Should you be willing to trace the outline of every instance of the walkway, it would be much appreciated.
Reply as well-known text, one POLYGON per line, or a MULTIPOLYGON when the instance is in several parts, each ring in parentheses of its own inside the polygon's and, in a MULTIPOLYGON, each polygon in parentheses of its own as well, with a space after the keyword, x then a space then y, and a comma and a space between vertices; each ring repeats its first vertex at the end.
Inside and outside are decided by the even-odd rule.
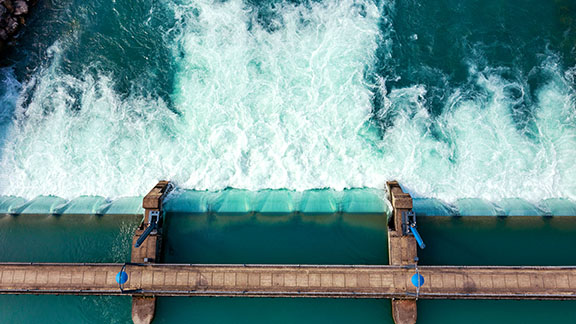
MULTIPOLYGON (((319 297, 342 298, 396 298, 415 297, 416 290, 409 280, 415 272, 414 268, 391 266, 262 265, 202 265, 156 264, 129 265, 125 268, 129 278, 122 293, 115 279, 123 264, 40 264, 12 263, 0 265, 0 293, 43 294, 118 295, 123 294, 165 296, 238 296, 261 297, 319 297)), ((420 266, 419 271, 425 281, 419 292, 419 299, 451 299, 455 298, 478 299, 576 299, 576 267, 502 267, 420 266)))

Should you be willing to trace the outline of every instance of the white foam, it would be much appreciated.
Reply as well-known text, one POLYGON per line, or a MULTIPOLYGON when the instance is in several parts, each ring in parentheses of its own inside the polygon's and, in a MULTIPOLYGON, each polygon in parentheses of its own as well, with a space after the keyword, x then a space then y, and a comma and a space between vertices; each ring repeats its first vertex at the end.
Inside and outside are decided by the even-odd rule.
POLYGON ((113 80, 106 75, 73 77, 62 72, 58 65, 67 46, 65 41, 52 46, 53 63, 28 84, 32 98, 29 105, 21 105, 1 162, 0 181, 7 184, 0 189, 0 193, 32 197, 39 194, 52 194, 67 197, 89 194, 108 196, 144 194, 157 179, 169 178, 185 187, 200 189, 221 189, 229 186, 249 189, 333 187, 339 189, 350 186, 362 186, 370 182, 372 172, 366 172, 366 166, 376 165, 369 148, 358 134, 371 114, 371 93, 364 80, 364 73, 374 65, 379 29, 380 10, 372 3, 347 0, 303 5, 282 5, 277 8, 278 23, 275 31, 269 32, 256 23, 256 13, 248 9, 242 1, 233 0, 228 2, 186 1, 178 5, 169 2, 179 20, 173 50, 179 68, 176 78, 174 100, 178 115, 171 112, 161 100, 133 96, 123 99, 113 91, 113 80), (72 105, 80 105, 80 111, 71 111, 72 105))
POLYGON ((573 162, 576 146, 575 102, 573 72, 563 72, 555 62, 544 62, 542 67, 553 77, 538 90, 532 117, 537 136, 531 138, 518 129, 511 111, 517 100, 507 95, 510 88, 524 89, 521 85, 505 80, 494 70, 470 71, 470 83, 482 91, 469 97, 465 88, 454 90, 441 116, 430 116, 424 97, 427 89, 422 85, 387 91, 384 80, 390 76, 381 76, 379 85, 368 84, 364 75, 370 75, 376 63, 375 54, 379 43, 391 45, 391 37, 378 28, 384 11, 369 1, 338 0, 300 5, 282 3, 276 6, 274 20, 263 27, 257 21, 257 12, 241 1, 184 0, 177 3, 166 0, 178 20, 170 36, 177 70, 173 98, 175 113, 160 99, 132 95, 122 96, 114 91, 114 80, 107 74, 70 76, 60 68, 61 59, 74 39, 63 39, 51 48, 52 62, 22 88, 13 123, 2 149, 0 167, 0 195, 15 195, 31 198, 42 193, 71 198, 86 194, 114 197, 145 194, 158 179, 171 179, 186 188, 215 190, 230 187, 250 189, 277 188, 294 189, 364 187, 383 188, 386 180, 399 179, 415 196, 434 197, 449 201, 465 197, 476 197, 494 201, 508 197, 518 197, 533 201, 553 197, 576 198, 576 172, 573 162), (392 116, 392 125, 380 140, 368 122, 372 116, 372 91, 381 91, 386 107, 378 113, 392 116))
POLYGON ((552 80, 538 90, 532 118, 537 130, 536 138, 532 138, 522 129, 518 129, 513 117, 513 106, 519 101, 506 94, 507 89, 514 87, 522 90, 521 85, 504 80, 495 70, 471 71, 471 80, 480 90, 472 100, 462 94, 463 89, 456 89, 449 100, 441 116, 433 118, 428 114, 423 99, 424 87, 416 87, 391 91, 389 98, 398 114, 393 126, 386 135, 383 146, 386 150, 385 160, 392 166, 394 161, 403 161, 393 168, 396 177, 418 196, 433 197, 448 201, 469 197, 481 198, 494 201, 509 197, 520 197, 533 202, 552 197, 568 197, 573 199, 576 195, 576 172, 573 161, 576 151, 576 133, 574 92, 569 82, 556 67, 544 62, 542 68, 548 70, 552 76, 552 80), (443 140, 432 135, 433 126, 443 140))
POLYGON ((345 0, 323 3, 311 3, 309 7, 284 4, 276 10, 283 24, 271 33, 255 22, 255 13, 245 10, 242 1, 231 1, 215 4, 211 1, 193 2, 200 14, 198 23, 183 20, 177 50, 183 52, 174 99, 185 116, 184 130, 180 130, 187 144, 183 155, 200 161, 191 164, 190 177, 181 183, 185 187, 216 189, 227 186, 255 189, 264 188, 285 188, 304 189, 314 187, 332 187, 340 189, 353 185, 361 185, 366 179, 361 170, 362 161, 356 161, 356 157, 370 155, 357 133, 370 116, 371 104, 371 92, 364 83, 363 74, 374 62, 373 56, 377 46, 379 11, 373 4, 366 2, 366 18, 359 14, 354 1, 345 0))
POLYGON ((9 68, 1 68, 0 71, 0 148, 6 139, 6 133, 10 126, 12 118, 18 98, 21 85, 15 78, 13 70, 9 68))

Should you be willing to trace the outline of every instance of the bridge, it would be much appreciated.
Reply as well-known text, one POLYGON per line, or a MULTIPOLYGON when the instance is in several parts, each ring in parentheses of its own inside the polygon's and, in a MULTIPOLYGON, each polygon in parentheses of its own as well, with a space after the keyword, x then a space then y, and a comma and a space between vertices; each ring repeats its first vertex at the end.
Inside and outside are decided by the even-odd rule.
POLYGON ((0 266, 0 293, 39 294, 110 295, 161 296, 298 297, 351 298, 494 299, 554 299, 559 300, 576 299, 576 267, 431 266, 418 266, 418 273, 425 278, 425 284, 418 290, 410 281, 416 270, 412 267, 385 265, 381 266, 329 265, 205 265, 183 264, 127 264, 124 269, 129 278, 121 291, 115 277, 125 264, 55 263, 5 263, 0 266))
POLYGON ((143 206, 145 210, 144 220, 134 234, 131 262, 126 264, 60 263, 0 263, 0 294, 63 294, 86 295, 131 295, 133 299, 132 314, 134 323, 150 323, 154 318, 156 296, 208 296, 253 297, 370 298, 392 298, 392 315, 397 324, 415 323, 417 316, 417 299, 539 299, 562 300, 576 299, 576 267, 566 266, 535 267, 531 266, 418 266, 417 245, 424 246, 418 234, 412 209, 412 198, 395 182, 388 182, 389 197, 394 209, 388 223, 389 265, 249 265, 161 264, 162 238, 162 201, 171 188, 170 182, 162 181, 144 199, 143 206), (117 278, 120 274, 126 275, 123 281, 117 278))

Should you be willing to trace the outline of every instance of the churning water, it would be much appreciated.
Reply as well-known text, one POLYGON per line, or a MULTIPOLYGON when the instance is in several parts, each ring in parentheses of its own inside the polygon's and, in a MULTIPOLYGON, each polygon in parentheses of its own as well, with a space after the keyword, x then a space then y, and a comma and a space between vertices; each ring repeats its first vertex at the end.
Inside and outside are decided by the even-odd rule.
POLYGON ((467 196, 496 200, 507 197, 519 197, 534 201, 552 197, 576 198, 576 8, 572 1, 486 1, 258 0, 41 1, 17 49, 9 55, 0 77, 0 195, 34 196, 45 193, 70 198, 82 195, 122 196, 144 194, 160 177, 176 181, 180 187, 211 190, 232 187, 249 189, 276 188, 305 189, 314 188, 383 187, 386 180, 398 179, 416 196, 437 197, 449 201, 467 196))

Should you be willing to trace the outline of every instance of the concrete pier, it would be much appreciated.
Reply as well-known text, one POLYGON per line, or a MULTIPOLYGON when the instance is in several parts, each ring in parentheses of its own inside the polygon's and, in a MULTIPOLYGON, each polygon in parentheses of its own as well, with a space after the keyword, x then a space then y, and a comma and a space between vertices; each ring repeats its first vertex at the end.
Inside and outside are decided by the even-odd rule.
POLYGON ((132 296, 132 319, 134 324, 147 324, 152 322, 154 318, 155 314, 155 309, 156 297, 152 296, 132 296))
MULTIPOLYGON (((163 231, 162 224, 163 223, 162 204, 163 200, 173 187, 168 181, 161 181, 143 198, 143 207, 145 211, 143 221, 135 232, 132 242, 131 259, 131 263, 154 263, 161 262, 162 240, 163 231), (153 230, 139 247, 136 247, 137 242, 151 224, 153 220, 157 222, 157 228, 153 230)), ((151 324, 155 314, 156 296, 134 296, 132 299, 132 317, 134 324, 151 324)))
MULTIPOLYGON (((389 264, 399 266, 417 266, 417 244, 414 236, 406 231, 405 217, 407 213, 411 212, 413 206, 411 196, 403 191, 400 186, 396 181, 387 182, 387 187, 390 201, 393 207, 393 211, 388 221, 388 244, 389 264)), ((405 296, 398 298, 394 298, 391 300, 393 317, 396 324, 415 324, 417 319, 417 314, 416 295, 412 296, 405 296)))

